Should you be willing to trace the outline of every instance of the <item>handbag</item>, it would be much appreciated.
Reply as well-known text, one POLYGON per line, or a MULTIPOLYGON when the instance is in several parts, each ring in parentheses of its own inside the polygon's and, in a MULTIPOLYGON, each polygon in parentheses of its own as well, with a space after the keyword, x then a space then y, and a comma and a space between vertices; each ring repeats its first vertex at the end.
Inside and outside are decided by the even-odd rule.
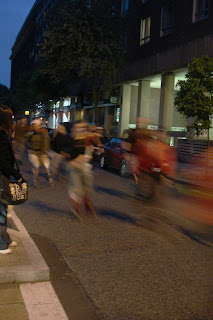
MULTIPOLYGON (((9 179, 2 174, 0 172, 0 201, 5 204, 8 205, 19 205, 23 203, 28 200, 28 185, 26 181, 22 178, 22 181, 20 182, 9 179)), ((14 155, 13 148, 11 143, 10 141, 11 148, 13 153, 14 159, 18 172, 20 172, 20 170, 16 159, 14 155)))
POLYGON ((3 175, 1 173, 0 178, 0 201, 5 204, 8 205, 19 205, 23 203, 27 200, 28 200, 28 185, 26 181, 22 179, 22 182, 16 182, 12 181, 3 175))

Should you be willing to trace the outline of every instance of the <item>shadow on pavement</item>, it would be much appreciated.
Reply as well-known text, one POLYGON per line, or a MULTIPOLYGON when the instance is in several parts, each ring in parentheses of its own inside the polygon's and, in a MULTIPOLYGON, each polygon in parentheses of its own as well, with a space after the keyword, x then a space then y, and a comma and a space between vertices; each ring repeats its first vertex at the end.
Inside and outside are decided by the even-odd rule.
POLYGON ((213 241, 213 236, 209 237, 207 237, 203 234, 198 234, 194 232, 189 231, 182 227, 178 227, 178 230, 186 236, 190 238, 192 240, 199 243, 199 244, 209 247, 213 247, 212 245, 208 244, 205 242, 204 243, 205 239, 207 242, 208 240, 213 241))
POLYGON ((113 210, 109 210, 103 209, 104 210, 100 210, 99 209, 98 214, 105 217, 111 217, 121 221, 137 225, 138 224, 136 219, 132 217, 125 214, 122 214, 121 212, 113 210))
POLYGON ((95 186, 94 188, 95 192, 100 193, 104 193, 114 196, 121 198, 126 198, 126 197, 130 198, 137 199, 134 195, 127 193, 117 190, 111 188, 107 188, 102 186, 95 186))
POLYGON ((98 210, 98 215, 105 217, 110 217, 124 222, 129 223, 144 229, 160 234, 160 233, 165 234, 165 226, 166 226, 172 229, 176 232, 183 234, 191 240, 208 247, 213 247, 210 243, 213 241, 213 235, 209 235, 201 232, 200 233, 194 232, 191 230, 178 224, 174 224, 174 221, 169 221, 168 216, 165 220, 165 217, 161 216, 150 215, 144 214, 136 218, 122 213, 118 211, 112 210, 100 209, 102 210, 98 210))
POLYGON ((65 209, 57 208, 53 206, 51 206, 40 200, 39 201, 35 200, 31 200, 28 205, 29 207, 38 208, 40 210, 48 212, 60 214, 62 213, 66 214, 70 214, 70 211, 65 209))

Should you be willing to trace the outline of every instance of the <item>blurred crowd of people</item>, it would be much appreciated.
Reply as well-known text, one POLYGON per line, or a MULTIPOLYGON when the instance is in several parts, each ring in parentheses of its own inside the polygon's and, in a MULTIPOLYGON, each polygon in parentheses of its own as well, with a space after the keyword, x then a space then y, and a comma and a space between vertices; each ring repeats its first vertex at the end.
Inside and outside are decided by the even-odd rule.
POLYGON ((34 119, 28 126, 27 119, 23 118, 13 127, 13 134, 15 154, 20 164, 23 162, 23 154, 27 146, 29 161, 32 167, 35 188, 40 189, 39 177, 40 175, 39 171, 40 167, 44 168, 46 174, 45 176, 48 182, 52 185, 60 178, 62 163, 66 168, 68 179, 68 192, 73 214, 81 221, 83 220, 81 209, 82 203, 86 212, 96 215, 94 208, 90 200, 89 195, 92 185, 93 178, 92 171, 92 162, 94 154, 103 146, 102 140, 103 134, 103 128, 94 125, 90 125, 85 121, 80 121, 73 124, 70 133, 67 133, 65 126, 61 124, 54 130, 51 140, 46 127, 42 125, 42 120, 39 118, 34 119))
MULTIPOLYGON (((90 125, 85 121, 78 121, 73 123, 69 133, 63 124, 59 124, 51 136, 40 118, 35 118, 29 125, 26 117, 16 122, 12 122, 12 113, 10 109, 2 106, 0 110, 6 121, 0 120, 0 132, 1 136, 0 147, 2 149, 0 157, 0 171, 5 173, 8 177, 12 176, 19 181, 22 177, 14 168, 14 156, 9 144, 10 137, 12 138, 16 158, 22 166, 26 148, 28 152, 28 158, 32 168, 35 188, 40 189, 40 168, 43 167, 45 172, 45 177, 50 185, 54 185, 55 181, 59 180, 63 178, 60 168, 66 168, 68 184, 68 193, 70 201, 70 207, 73 214, 81 221, 83 221, 83 210, 96 217, 96 213, 90 198, 90 194, 93 187, 93 174, 92 167, 94 156, 102 151, 103 143, 103 128, 95 125, 90 125), (7 164, 5 158, 9 159, 7 164)), ((136 128, 128 131, 128 136, 122 139, 122 150, 125 154, 125 160, 136 187, 136 192, 144 198, 148 199, 152 197, 154 192, 154 181, 157 179, 165 182, 175 180, 177 172, 177 152, 174 147, 170 147, 167 134, 163 131, 147 130, 147 119, 137 118, 136 124, 136 128)), ((13 206, 6 206, 0 202, 0 253, 11 253, 9 246, 17 245, 10 238, 6 230, 7 218, 13 211, 13 206)), ((206 183, 209 179, 212 184, 212 170, 206 170, 204 175, 206 183)), ((203 166, 207 164, 212 167, 208 150, 203 166)), ((211 191, 213 185, 208 184, 211 191)))
MULTIPOLYGON (((41 166, 44 168, 47 181, 53 185, 55 181, 61 178, 60 167, 66 163, 68 182, 68 191, 73 213, 80 220, 82 220, 81 205, 83 204, 85 209, 95 215, 95 211, 89 198, 89 194, 92 187, 93 176, 92 173, 92 161, 95 154, 99 153, 102 146, 103 128, 95 125, 90 125, 85 121, 80 121, 73 124, 69 135, 63 124, 59 124, 50 137, 46 128, 42 124, 42 120, 39 118, 34 119, 28 127, 27 118, 22 118, 13 129, 13 134, 15 151, 17 158, 21 164, 23 160, 23 154, 27 145, 29 162, 31 163, 35 187, 40 189, 39 178, 39 171, 41 166)), ((136 128, 130 131, 128 137, 123 140, 122 150, 125 150, 125 157, 127 165, 139 192, 146 198, 150 198, 153 194, 154 190, 154 183, 153 178, 164 176, 175 177, 177 166, 177 156, 175 148, 171 148, 166 141, 168 138, 166 134, 161 131, 157 131, 147 130, 147 121, 142 118, 137 118, 136 124, 136 128)))

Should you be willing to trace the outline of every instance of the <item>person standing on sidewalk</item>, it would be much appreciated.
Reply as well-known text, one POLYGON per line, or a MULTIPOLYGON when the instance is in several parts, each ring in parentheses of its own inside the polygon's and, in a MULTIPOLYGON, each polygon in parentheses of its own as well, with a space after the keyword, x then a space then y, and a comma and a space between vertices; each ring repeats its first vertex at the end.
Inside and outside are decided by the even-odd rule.
MULTIPOLYGON (((11 176, 19 182, 23 181, 22 180, 22 175, 18 170, 14 168, 14 163, 15 157, 11 146, 10 135, 12 128, 12 112, 10 108, 4 106, 0 106, 0 170, 1 174, 5 176, 9 179, 11 176)), ((17 243, 14 241, 12 241, 7 231, 7 214, 8 206, 0 201, 0 254, 7 254, 13 252, 9 247, 14 247, 17 243)))
POLYGON ((28 146, 29 160, 32 165, 32 169, 34 177, 35 186, 38 190, 39 186, 39 168, 41 163, 44 166, 46 174, 46 179, 50 182, 48 183, 53 184, 54 180, 51 176, 50 167, 50 160, 48 154, 50 146, 50 143, 48 134, 42 131, 41 125, 42 123, 40 119, 34 119, 31 124, 33 129, 32 131, 27 133, 26 137, 27 137, 28 146))

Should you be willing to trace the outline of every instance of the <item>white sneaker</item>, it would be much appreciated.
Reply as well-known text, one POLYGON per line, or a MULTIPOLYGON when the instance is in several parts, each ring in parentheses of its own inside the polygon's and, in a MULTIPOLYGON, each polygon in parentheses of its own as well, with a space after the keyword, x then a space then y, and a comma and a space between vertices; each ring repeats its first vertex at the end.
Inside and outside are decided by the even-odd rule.
POLYGON ((8 248, 9 249, 0 250, 0 254, 8 254, 12 252, 12 250, 8 248))
POLYGON ((15 247, 17 244, 17 242, 13 241, 8 245, 11 247, 15 247))
POLYGON ((15 213, 13 209, 9 208, 11 206, 8 206, 7 217, 7 218, 11 218, 13 216, 11 215, 15 215, 15 213))

